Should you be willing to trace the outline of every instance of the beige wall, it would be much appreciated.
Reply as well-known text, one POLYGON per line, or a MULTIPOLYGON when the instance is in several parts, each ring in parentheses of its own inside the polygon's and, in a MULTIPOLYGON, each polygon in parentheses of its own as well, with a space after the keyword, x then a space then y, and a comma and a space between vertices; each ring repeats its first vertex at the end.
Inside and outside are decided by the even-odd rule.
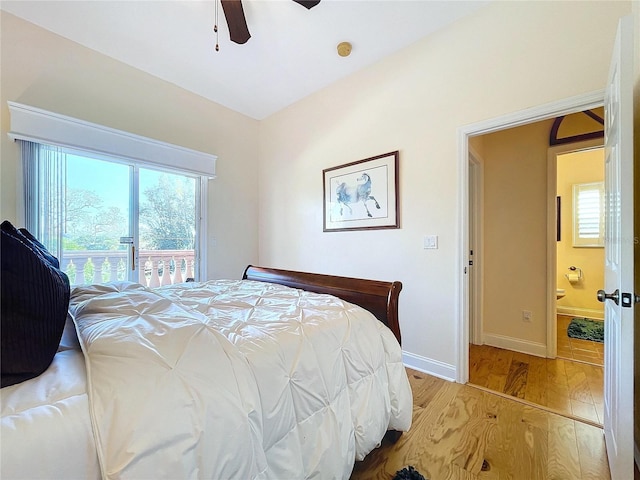
POLYGON ((570 153, 558 156, 557 169, 557 193, 561 198, 562 212, 561 241, 557 243, 557 287, 565 289, 566 295, 556 303, 560 313, 566 312, 581 316, 587 316, 593 318, 604 318, 604 305, 596 300, 596 292, 604 286, 604 248, 582 248, 573 246, 573 184, 600 182, 604 180, 604 152, 602 148, 578 152, 570 153), (570 283, 564 275, 571 273, 569 266, 575 266, 581 268, 583 273, 583 279, 576 283, 570 283))
MULTIPOLYGON (((412 46, 301 101, 263 121, 260 126, 260 261, 266 265, 400 281, 405 285, 400 297, 400 321, 408 360, 421 367, 449 374, 456 362, 458 282, 462 267, 457 258, 460 210, 457 132, 459 127, 564 98, 604 88, 618 19, 631 11, 629 2, 496 2, 475 14, 412 46), (322 233, 322 169, 400 149, 400 230, 330 233, 322 233), (439 235, 438 250, 423 250, 422 237, 428 234, 439 235)), ((531 338, 543 342, 542 329, 534 323, 531 338)), ((545 280, 534 278, 536 286, 545 280)))
POLYGON ((483 250, 483 336, 485 343, 501 346, 516 339, 523 344, 510 343, 511 348, 532 353, 546 348, 547 309, 547 153, 549 146, 549 133, 553 120, 547 120, 483 136, 484 183, 483 216, 484 227, 483 250), (531 322, 522 322, 522 310, 532 311, 531 322))
POLYGON ((0 93, 1 130, 0 209, 2 218, 23 225, 23 209, 18 147, 8 138, 9 120, 7 101, 14 101, 197 150, 218 155, 217 178, 209 182, 209 245, 208 268, 209 277, 239 277, 248 263, 257 263, 258 122, 140 71, 46 31, 9 14, 1 12, 1 46, 2 78, 0 93))

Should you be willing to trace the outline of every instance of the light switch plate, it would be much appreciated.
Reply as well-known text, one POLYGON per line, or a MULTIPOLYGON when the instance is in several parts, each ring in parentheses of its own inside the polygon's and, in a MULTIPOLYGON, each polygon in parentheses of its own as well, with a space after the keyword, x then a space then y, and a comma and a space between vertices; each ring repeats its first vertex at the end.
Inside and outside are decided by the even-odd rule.
POLYGON ((438 247, 438 236, 436 235, 425 235, 424 238, 423 245, 424 249, 437 249, 438 247))

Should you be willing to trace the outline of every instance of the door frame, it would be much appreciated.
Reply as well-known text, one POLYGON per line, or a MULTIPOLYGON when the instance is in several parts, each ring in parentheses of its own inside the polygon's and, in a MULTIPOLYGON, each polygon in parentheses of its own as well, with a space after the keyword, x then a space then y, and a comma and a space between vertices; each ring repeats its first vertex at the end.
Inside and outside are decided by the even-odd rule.
POLYGON ((532 108, 523 110, 480 122, 459 127, 457 132, 458 156, 458 229, 459 233, 456 260, 456 264, 459 275, 457 285, 456 325, 457 325, 456 379, 457 383, 467 383, 469 378, 469 340, 470 336, 469 313, 470 304, 469 293, 469 284, 471 277, 468 273, 469 231, 469 157, 470 153, 469 142, 470 137, 491 133, 589 109, 604 105, 604 89, 553 102, 532 108))

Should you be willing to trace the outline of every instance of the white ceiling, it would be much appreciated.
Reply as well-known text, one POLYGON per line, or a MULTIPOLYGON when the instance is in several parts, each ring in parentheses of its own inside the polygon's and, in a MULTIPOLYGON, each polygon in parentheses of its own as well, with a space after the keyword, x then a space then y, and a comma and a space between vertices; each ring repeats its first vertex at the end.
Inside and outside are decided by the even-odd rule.
POLYGON ((487 1, 417 0, 323 0, 310 11, 291 0, 242 0, 251 38, 244 46, 230 42, 223 11, 219 5, 219 52, 215 51, 215 35, 212 28, 215 17, 215 2, 211 0, 184 1, 140 0, 115 1, 1 0, 0 8, 44 28, 255 119, 262 119, 296 101, 396 51, 484 6, 487 1), (338 57, 335 46, 342 41, 352 42, 353 50, 349 57, 338 57))

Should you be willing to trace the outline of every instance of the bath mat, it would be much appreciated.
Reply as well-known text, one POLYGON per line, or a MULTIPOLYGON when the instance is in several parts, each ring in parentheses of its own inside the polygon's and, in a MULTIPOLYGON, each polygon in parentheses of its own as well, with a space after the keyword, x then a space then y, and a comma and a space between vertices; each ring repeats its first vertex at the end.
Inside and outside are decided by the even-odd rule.
POLYGON ((604 321, 598 321, 586 318, 573 318, 568 326, 567 333, 570 338, 575 338, 588 340, 603 343, 604 341, 604 321))

